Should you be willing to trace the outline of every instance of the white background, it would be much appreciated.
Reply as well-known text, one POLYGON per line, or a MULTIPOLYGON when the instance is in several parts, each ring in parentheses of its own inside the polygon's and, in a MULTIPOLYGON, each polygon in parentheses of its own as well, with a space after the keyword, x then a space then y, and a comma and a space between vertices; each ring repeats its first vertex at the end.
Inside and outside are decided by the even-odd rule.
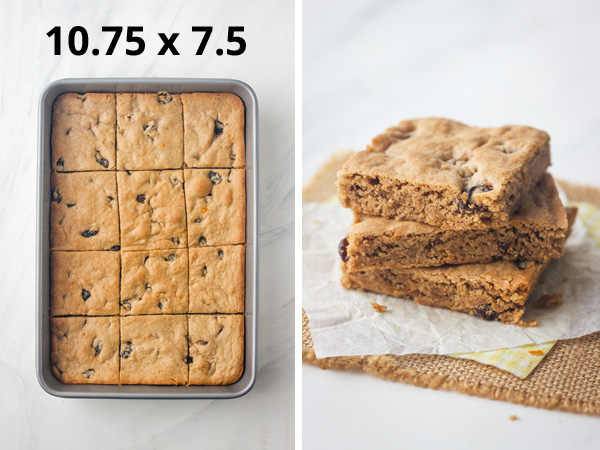
MULTIPOLYGON (((336 1, 303 0, 303 180, 307 181, 333 150, 342 148, 363 149, 374 135, 403 119, 438 115, 478 126, 525 124, 546 130, 552 137, 553 174, 566 180, 600 186, 600 3, 591 1, 386 1, 382 0, 336 1)), ((376 448, 600 448, 600 418, 531 408, 454 393, 428 390, 382 380, 365 374, 328 371, 303 365, 303 442, 306 449, 344 448, 349 449, 376 448), (516 413, 518 421, 507 419, 516 413)))
POLYGON ((167 448, 172 449, 280 449, 293 448, 294 432, 293 272, 294 210, 294 4, 288 0, 242 1, 69 1, 51 2, 40 0, 0 1, 0 137, 0 247, 3 255, 0 262, 0 449, 32 448, 67 449, 167 448), (259 104, 259 197, 260 203, 259 342, 257 383, 251 392, 238 400, 214 401, 71 400, 51 397, 41 389, 35 377, 34 352, 34 274, 37 111, 40 92, 47 83, 65 77, 130 77, 223 77, 243 80, 255 90, 259 104), (113 56, 71 56, 63 42, 63 57, 54 56, 52 40, 45 35, 55 25, 62 25, 64 43, 68 28, 82 24, 90 34, 90 48, 106 49, 112 34, 100 38, 101 25, 143 26, 146 49, 142 56, 125 56, 124 34, 113 56), (241 56, 215 56, 217 45, 226 41, 226 26, 245 26, 246 52, 241 56), (182 33, 175 41, 181 56, 156 56, 161 42, 156 33, 182 33), (191 25, 212 25, 214 30, 204 56, 194 56, 200 38, 191 33, 191 25))

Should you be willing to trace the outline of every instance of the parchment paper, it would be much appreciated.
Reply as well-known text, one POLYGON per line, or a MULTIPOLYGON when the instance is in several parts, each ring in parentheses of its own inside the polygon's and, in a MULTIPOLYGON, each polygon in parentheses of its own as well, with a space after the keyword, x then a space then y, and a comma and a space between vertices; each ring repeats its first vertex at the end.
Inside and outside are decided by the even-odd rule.
POLYGON ((577 337, 600 330, 600 251, 587 233, 583 224, 577 219, 566 245, 565 256, 552 262, 542 277, 528 304, 524 319, 539 319, 539 326, 529 328, 486 321, 458 312, 418 305, 411 300, 400 299, 379 294, 347 290, 341 287, 338 248, 339 241, 346 235, 352 222, 352 213, 338 204, 303 203, 303 306, 310 320, 315 351, 318 358, 333 356, 352 356, 389 353, 399 355, 411 353, 438 354, 482 351, 577 337), (552 310, 532 309, 531 304, 542 295, 563 293, 563 304, 552 310), (370 304, 372 300, 389 308, 385 313, 377 313, 370 304))

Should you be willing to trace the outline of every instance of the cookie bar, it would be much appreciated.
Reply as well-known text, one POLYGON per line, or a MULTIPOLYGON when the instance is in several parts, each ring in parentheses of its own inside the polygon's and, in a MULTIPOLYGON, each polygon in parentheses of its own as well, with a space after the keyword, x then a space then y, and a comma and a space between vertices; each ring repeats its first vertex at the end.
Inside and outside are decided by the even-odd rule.
POLYGON ((190 359, 189 372, 189 383, 193 385, 227 385, 235 383, 241 377, 244 367, 244 317, 240 315, 189 315, 189 355, 190 359))
POLYGON ((185 204, 183 182, 183 172, 179 170, 158 171, 117 172, 121 236, 123 250, 164 249, 175 248, 185 248, 187 244, 185 204))
POLYGON ((436 267, 393 269, 380 269, 349 273, 342 263, 342 286, 348 289, 355 289, 379 293, 397 297, 411 298, 417 303, 424 305, 450 309, 467 313, 480 318, 510 324, 518 324, 525 310, 525 304, 535 287, 539 277, 549 263, 497 261, 486 264, 471 264, 436 267))
POLYGON ((181 98, 179 94, 170 94, 165 92, 155 93, 125 93, 116 95, 117 115, 117 166, 119 170, 147 170, 180 169, 183 165, 183 123, 181 98))
POLYGON ((190 313, 239 313, 244 312, 245 274, 245 245, 234 246, 191 248, 189 252, 190 288, 190 313))
POLYGON ((388 269, 405 267, 436 266, 448 264, 485 263, 500 259, 509 260, 527 260, 545 262, 562 257, 567 228, 567 217, 551 175, 545 174, 541 181, 525 198, 521 206, 508 223, 491 227, 487 229, 449 230, 412 221, 400 221, 371 216, 359 215, 341 248, 348 272, 376 269, 388 269))
POLYGON ((93 93, 83 94, 68 93, 58 96, 53 105, 51 146, 52 148, 52 169, 56 171, 99 171, 115 169, 115 94, 109 93, 93 93))
POLYGON ((186 169, 184 173, 189 243, 190 247, 203 246, 218 246, 234 244, 240 244, 245 242, 245 212, 246 208, 245 185, 245 169, 186 169))
POLYGON ((414 221, 451 229, 469 229, 507 222, 510 216, 518 207, 522 199, 539 181, 550 163, 549 137, 545 132, 523 126, 506 126, 498 128, 475 128, 450 120, 431 118, 404 121, 375 138, 368 150, 355 153, 338 173, 338 193, 341 204, 360 213, 414 221))
POLYGON ((185 153, 185 164, 191 168, 216 168, 245 167, 244 110, 244 104, 238 96, 228 93, 191 93, 181 95, 183 105, 185 153))
POLYGON ((107 251, 73 252, 55 251, 51 254, 50 308, 52 316, 65 315, 86 315, 90 316, 109 315, 117 315, 119 311, 119 291, 120 259, 119 252, 107 251))
POLYGON ((118 249, 120 243, 119 234, 118 204, 115 172, 79 172, 75 173, 51 173, 50 242, 51 249, 62 250, 103 250, 118 249))
POLYGON ((179 385, 186 384, 188 380, 188 369, 187 320, 185 315, 149 315, 145 316, 127 316, 121 317, 121 338, 120 355, 121 359, 120 384, 179 385))
POLYGON ((50 363, 52 372, 57 379, 66 384, 117 384, 119 380, 119 317, 64 317, 64 318, 50 318, 51 340, 50 363))
POLYGON ((122 256, 121 285, 121 311, 123 315, 158 314, 173 314, 186 313, 188 309, 188 257, 187 250, 158 250, 154 251, 124 251, 122 256))

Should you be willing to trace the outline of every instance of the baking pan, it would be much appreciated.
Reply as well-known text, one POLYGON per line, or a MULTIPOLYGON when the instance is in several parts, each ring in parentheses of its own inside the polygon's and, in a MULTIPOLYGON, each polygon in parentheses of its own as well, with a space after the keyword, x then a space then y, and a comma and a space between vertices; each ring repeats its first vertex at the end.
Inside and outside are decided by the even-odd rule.
POLYGON ((201 399, 222 399, 239 397, 247 393, 253 386, 256 378, 257 352, 257 279, 256 275, 258 259, 257 194, 257 136, 258 108, 256 96, 248 85, 236 80, 220 79, 137 78, 87 79, 62 79, 49 84, 41 94, 39 109, 37 210, 36 321, 36 367, 39 383, 46 392, 59 397, 82 398, 201 399), (50 368, 50 330, 49 323, 50 263, 49 240, 51 154, 51 119, 53 102, 60 95, 67 92, 85 93, 94 92, 161 92, 177 93, 200 92, 227 92, 237 94, 245 104, 246 187, 247 205, 246 242, 245 339, 245 364, 243 376, 236 383, 226 386, 161 386, 139 385, 86 385, 64 384, 54 377, 50 368))

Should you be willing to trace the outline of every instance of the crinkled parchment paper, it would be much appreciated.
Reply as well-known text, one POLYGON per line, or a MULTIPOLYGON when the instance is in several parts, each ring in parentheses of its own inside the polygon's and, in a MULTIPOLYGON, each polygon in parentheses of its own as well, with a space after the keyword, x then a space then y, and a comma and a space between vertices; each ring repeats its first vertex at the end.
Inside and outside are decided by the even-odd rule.
POLYGON ((341 271, 337 244, 347 233, 353 220, 351 212, 337 204, 303 203, 303 306, 310 320, 311 333, 317 358, 391 353, 399 355, 411 353, 438 354, 482 351, 577 337, 600 330, 600 250, 588 235, 582 221, 576 220, 563 257, 552 262, 542 277, 528 304, 524 319, 539 319, 539 326, 529 328, 486 321, 458 312, 418 305, 412 301, 373 293, 346 290, 340 286, 341 271), (563 293, 563 305, 551 310, 532 309, 531 304, 543 294, 563 293), (377 313, 371 305, 371 301, 388 306, 387 312, 377 313))

